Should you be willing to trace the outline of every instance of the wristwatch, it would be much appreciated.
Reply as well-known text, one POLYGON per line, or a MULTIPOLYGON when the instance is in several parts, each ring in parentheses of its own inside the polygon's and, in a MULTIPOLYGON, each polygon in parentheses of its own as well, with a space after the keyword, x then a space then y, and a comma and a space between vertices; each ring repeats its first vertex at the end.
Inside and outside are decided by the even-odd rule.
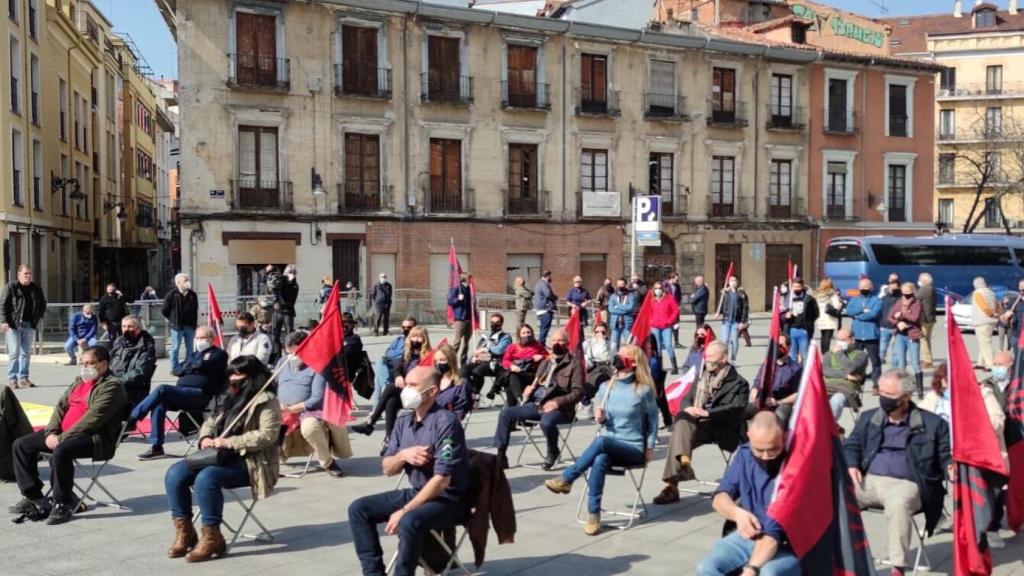
POLYGON ((760 566, 756 566, 749 564, 747 564, 742 568, 751 570, 754 574, 755 576, 759 576, 760 574, 761 567, 760 566))

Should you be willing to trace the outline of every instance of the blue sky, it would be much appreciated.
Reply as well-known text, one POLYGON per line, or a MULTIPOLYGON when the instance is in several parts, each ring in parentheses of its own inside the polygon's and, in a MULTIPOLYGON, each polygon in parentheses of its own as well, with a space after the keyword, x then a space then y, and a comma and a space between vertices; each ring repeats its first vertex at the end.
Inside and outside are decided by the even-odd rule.
MULTIPOLYGON (((113 24, 116 32, 126 32, 131 36, 152 68, 155 76, 177 77, 176 46, 153 0, 92 0, 113 24)), ((934 13, 940 13, 952 10, 953 0, 816 0, 819 2, 871 17, 876 17, 934 13), (889 10, 886 14, 881 11, 882 4, 889 10)), ((971 0, 964 0, 965 7, 974 5, 971 0)), ((1005 8, 1003 0, 999 0, 998 4, 1005 8)))

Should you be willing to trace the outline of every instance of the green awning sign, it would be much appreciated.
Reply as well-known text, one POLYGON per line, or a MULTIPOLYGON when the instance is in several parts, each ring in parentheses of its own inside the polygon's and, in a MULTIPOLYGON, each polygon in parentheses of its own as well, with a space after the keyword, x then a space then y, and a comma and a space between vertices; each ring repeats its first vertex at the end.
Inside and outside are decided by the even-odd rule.
POLYGON ((793 4, 791 8, 792 12, 795 16, 815 22, 810 29, 817 30, 817 23, 819 19, 826 20, 834 35, 845 37, 879 48, 883 47, 885 40, 884 32, 866 28, 845 20, 838 14, 824 17, 820 17, 813 9, 801 4, 793 4))

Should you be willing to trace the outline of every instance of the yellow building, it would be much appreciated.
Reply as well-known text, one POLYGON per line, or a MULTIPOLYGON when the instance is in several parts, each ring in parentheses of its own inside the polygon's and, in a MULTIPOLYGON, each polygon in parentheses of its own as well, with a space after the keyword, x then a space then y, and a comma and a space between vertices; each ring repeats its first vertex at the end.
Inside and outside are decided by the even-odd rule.
POLYGON ((1024 17, 1013 0, 1005 11, 989 3, 976 4, 968 13, 961 2, 952 3, 953 10, 945 14, 889 19, 893 32, 890 42, 893 53, 932 59, 950 68, 939 76, 936 93, 936 220, 953 231, 997 232, 1009 230, 1017 232, 1024 228, 1024 195, 1019 185, 1024 179, 1024 17))

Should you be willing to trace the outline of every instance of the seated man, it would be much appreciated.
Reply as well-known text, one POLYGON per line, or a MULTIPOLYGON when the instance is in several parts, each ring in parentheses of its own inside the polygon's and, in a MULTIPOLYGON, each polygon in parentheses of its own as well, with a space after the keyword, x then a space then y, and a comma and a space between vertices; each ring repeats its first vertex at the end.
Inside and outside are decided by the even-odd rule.
POLYGON ((852 334, 849 329, 843 328, 836 331, 833 337, 830 349, 822 358, 822 369, 830 404, 834 418, 838 421, 845 406, 850 406, 854 411, 858 411, 862 405, 860 394, 867 370, 869 356, 866 351, 854 348, 852 334))
POLYGON ((386 522, 386 533, 399 535, 398 556, 393 574, 397 576, 412 576, 416 572, 425 541, 430 537, 430 531, 454 527, 468 515, 469 507, 466 501, 470 487, 469 460, 463 429, 454 413, 441 409, 435 402, 441 377, 432 365, 414 368, 404 377, 403 406, 407 411, 401 415, 390 438, 382 464, 383 472, 390 477, 405 471, 412 488, 387 492, 357 499, 349 507, 348 516, 353 542, 364 574, 382 576, 386 573, 376 525, 386 522))
POLYGON ((468 363, 463 366, 461 373, 462 379, 469 382, 474 399, 478 398, 481 392, 485 377, 489 376, 498 378, 502 370, 501 361, 506 350, 512 343, 512 336, 503 331, 503 315, 499 313, 494 313, 489 318, 490 332, 487 336, 482 336, 468 363))
POLYGON ((658 505, 679 502, 678 482, 696 479, 691 463, 692 450, 704 444, 716 444, 721 450, 733 452, 740 443, 743 423, 742 416, 749 400, 749 384, 728 361, 726 343, 716 340, 707 345, 702 371, 697 380, 680 402, 680 411, 675 417, 667 452, 663 478, 666 485, 653 502, 658 505))
POLYGON ((68 332, 69 336, 64 347, 70 358, 66 366, 76 365, 77 361, 76 351, 81 351, 96 344, 96 337, 98 326, 98 321, 92 310, 92 304, 85 304, 80 312, 73 313, 69 319, 68 332))
POLYGON ((255 317, 246 311, 237 315, 235 323, 237 334, 231 338, 227 349, 229 361, 243 355, 251 355, 257 357, 264 365, 268 365, 273 348, 270 336, 256 329, 255 317))
POLYGON ((736 524, 736 530, 715 543, 710 554, 697 567, 697 576, 723 576, 727 574, 739 574, 743 576, 801 576, 800 563, 786 543, 786 537, 781 526, 767 514, 784 457, 785 442, 783 426, 777 417, 767 412, 760 412, 750 421, 749 443, 739 447, 717 489, 712 502, 713 508, 727 520, 736 524))
POLYGON ((401 326, 402 334, 395 338, 385 351, 383 356, 378 361, 378 365, 375 371, 374 391, 371 400, 375 407, 381 393, 395 378, 402 363, 405 345, 405 339, 411 330, 417 326, 417 320, 410 315, 403 320, 401 326))
POLYGON ((952 467, 949 426, 941 417, 918 408, 910 399, 916 388, 915 377, 902 370, 886 371, 879 379, 880 408, 862 412, 844 447, 846 459, 855 488, 857 503, 862 508, 882 508, 888 521, 889 545, 889 561, 893 567, 892 576, 901 576, 908 565, 907 554, 911 541, 913 515, 923 510, 925 517, 925 530, 931 534, 942 516, 945 493, 943 477, 952 467))
POLYGON ((150 449, 138 456, 140 461, 162 458, 166 455, 163 448, 165 416, 167 410, 202 410, 207 406, 212 398, 224 391, 226 383, 227 353, 212 344, 213 337, 211 329, 207 326, 200 326, 196 328, 194 350, 184 364, 173 373, 179 377, 177 385, 160 385, 132 410, 129 417, 129 429, 148 414, 151 414, 150 449))
POLYGON ((577 404, 583 396, 584 384, 582 369, 578 360, 568 349, 568 335, 560 328, 552 333, 552 355, 541 361, 532 383, 523 391, 521 405, 512 407, 506 406, 500 412, 494 439, 499 460, 504 468, 508 466, 506 454, 512 426, 520 420, 538 420, 547 440, 547 455, 542 468, 549 471, 555 464, 559 454, 557 424, 573 422, 577 404))
POLYGON ((150 334, 142 329, 140 320, 134 316, 127 316, 121 320, 121 336, 114 341, 111 351, 110 371, 121 380, 126 392, 129 410, 133 408, 150 393, 151 382, 156 369, 157 353, 154 340, 150 334))
MULTIPOLYGON (((803 366, 789 355, 790 340, 788 335, 782 333, 778 335, 777 348, 777 357, 769 396, 765 401, 765 406, 773 410, 785 426, 788 422, 793 406, 796 401, 803 366)), ((763 377, 764 367, 762 364, 755 379, 755 383, 750 392, 750 401, 744 414, 747 419, 754 417, 760 409, 759 400, 764 388, 763 377)))
POLYGON ((44 430, 24 436, 15 441, 13 446, 15 473, 22 500, 8 509, 14 515, 47 515, 46 524, 60 524, 70 520, 77 504, 74 492, 75 459, 84 458, 107 460, 113 457, 126 407, 125 391, 121 383, 109 370, 109 351, 101 346, 89 347, 82 355, 80 374, 57 403, 49 423, 44 430), (39 455, 44 452, 51 453, 50 478, 53 505, 51 511, 44 495, 38 469, 39 455))
POLYGON ((33 427, 12 389, 8 387, 0 387, 0 482, 13 482, 15 478, 12 449, 14 441, 33 432, 33 427))
POLYGON ((334 477, 340 477, 344 475, 342 470, 332 456, 331 445, 347 450, 349 445, 346 428, 334 428, 322 420, 322 413, 324 394, 326 383, 323 377, 296 357, 290 357, 306 338, 307 332, 297 331, 289 334, 285 340, 286 360, 282 358, 281 362, 287 362, 278 375, 278 399, 281 404, 283 426, 288 426, 290 421, 298 420, 300 433, 313 449, 314 454, 321 467, 334 477))

